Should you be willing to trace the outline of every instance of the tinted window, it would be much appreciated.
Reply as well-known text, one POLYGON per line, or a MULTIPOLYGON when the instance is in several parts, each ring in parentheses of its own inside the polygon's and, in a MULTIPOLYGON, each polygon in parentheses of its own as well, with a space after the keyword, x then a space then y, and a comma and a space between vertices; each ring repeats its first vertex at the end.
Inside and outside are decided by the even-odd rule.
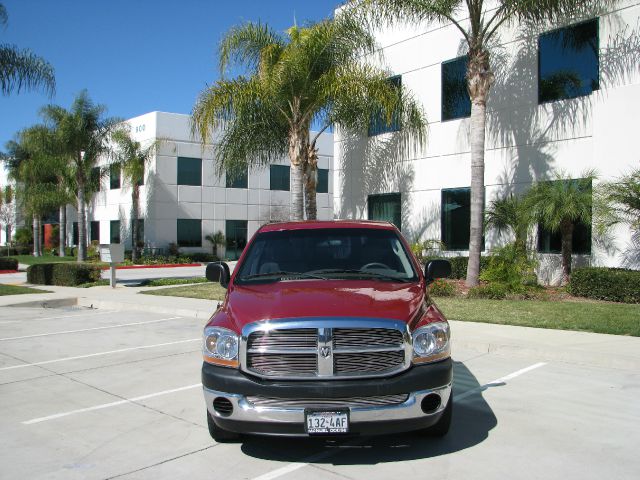
POLYGON ((119 189, 121 186, 121 170, 119 165, 111 165, 110 168, 110 189, 119 189))
POLYGON ((120 243, 120 221, 118 220, 113 220, 115 221, 110 221, 110 243, 120 243))
POLYGON ((442 120, 444 121, 453 119, 469 117, 471 112, 471 103, 467 87, 466 77, 467 65, 467 57, 463 56, 447 62, 442 63, 441 77, 442 87, 442 120))
POLYGON ((226 220, 226 254, 227 258, 234 260, 239 258, 247 243, 247 220, 226 220))
POLYGON ((316 189, 317 193, 328 193, 328 176, 329 170, 327 169, 318 169, 318 178, 317 187, 316 189))
POLYGON ((235 175, 228 173, 226 177, 226 188, 239 188, 246 189, 248 186, 248 172, 245 170, 244 172, 240 172, 235 174, 235 175))
POLYGON ((392 223, 400 230, 402 226, 401 215, 401 196, 398 192, 392 194, 370 195, 368 198, 368 219, 371 220, 386 221, 392 223))
POLYGON ((177 219, 177 245, 183 247, 202 247, 202 238, 201 219, 177 219))
MULTIPOLYGON (((396 111, 391 115, 391 122, 387 123, 386 116, 380 112, 372 117, 368 131, 368 136, 375 136, 383 133, 399 131, 400 129, 400 118, 396 111)), ((389 82, 396 88, 400 89, 402 85, 401 76, 395 76, 388 79, 389 82)))
POLYGON ((270 189, 275 190, 290 191, 290 166, 274 165, 270 165, 270 189))
POLYGON ((178 185, 182 185, 201 186, 202 182, 202 162, 200 158, 177 157, 177 179, 178 185))
POLYGON ((244 277, 284 271, 288 272, 313 273, 328 278, 350 279, 357 278, 379 278, 383 280, 416 280, 417 276, 410 259, 400 239, 393 230, 364 229, 315 229, 261 233, 257 236, 240 268, 237 280, 242 281, 244 277))
POLYGON ((586 95, 599 88, 599 61, 598 20, 594 19, 580 24, 548 32, 539 37, 539 103, 563 99, 568 99, 586 95))
POLYGON ((99 242, 100 240, 100 222, 98 221, 91 221, 90 224, 90 239, 92 242, 95 241, 99 242))
POLYGON ((78 222, 73 222, 72 227, 72 244, 74 245, 78 245, 79 243, 79 231, 78 222))
MULTIPOLYGON (((572 241, 572 254, 591 254, 591 236, 592 238, 591 226, 583 223, 579 223, 574 226, 572 241)), ((561 253, 561 235, 560 231, 554 232, 545 229, 539 225, 538 228, 538 252, 543 253, 561 253)))
POLYGON ((442 190, 441 199, 441 239, 447 250, 468 250, 469 246, 470 230, 470 188, 459 188, 442 190))

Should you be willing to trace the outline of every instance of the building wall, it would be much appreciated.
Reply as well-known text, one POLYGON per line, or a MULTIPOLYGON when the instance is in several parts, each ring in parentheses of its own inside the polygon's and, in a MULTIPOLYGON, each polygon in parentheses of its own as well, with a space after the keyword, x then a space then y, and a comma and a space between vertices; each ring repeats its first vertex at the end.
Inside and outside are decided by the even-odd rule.
MULTIPOLYGON (((290 207, 290 192, 270 190, 269 167, 249 170, 247 189, 226 188, 225 175, 217 176, 215 156, 216 144, 202 148, 200 141, 191 137, 188 115, 160 112, 153 112, 126 121, 131 127, 132 136, 144 145, 156 139, 161 140, 157 153, 147 168, 144 185, 140 189, 140 217, 145 219, 144 230, 145 246, 149 248, 164 248, 177 240, 177 219, 202 219, 202 247, 182 247, 181 251, 212 251, 212 245, 203 238, 220 230, 225 233, 226 220, 247 220, 248 238, 263 224, 270 221, 289 219, 290 207), (177 172, 177 157, 202 158, 202 186, 178 185, 177 172)), ((110 220, 121 220, 121 240, 130 250, 132 237, 130 230, 131 208, 131 187, 122 179, 121 188, 110 190, 108 176, 102 180, 101 191, 96 194, 88 210, 88 221, 100 221, 100 243, 110 243, 110 220)), ((333 175, 329 174, 329 192, 317 194, 318 219, 333 219, 333 175)), ((332 170, 333 166, 333 140, 331 134, 323 134, 319 142, 319 168, 332 170)), ((69 227, 70 235, 75 215, 72 211, 69 227)), ((282 159, 278 164, 289 165, 288 159, 282 159)))
MULTIPOLYGON (((497 76, 488 101, 485 167, 486 203, 505 194, 523 192, 535 181, 551 177, 554 171, 563 171, 578 179, 587 169, 597 169, 599 182, 611 180, 640 166, 640 155, 634 147, 640 98, 640 2, 632 0, 619 4, 617 8, 597 15, 588 14, 560 25, 533 27, 518 23, 502 28, 499 43, 493 50, 492 66, 497 76), (595 16, 599 16, 600 72, 600 89, 587 96, 538 105, 538 37, 539 33, 595 16)), ((402 133, 386 134, 368 138, 337 132, 335 139, 335 183, 334 210, 338 218, 367 218, 367 197, 372 194, 398 192, 402 194, 402 230, 410 240, 441 239, 441 189, 470 186, 469 118, 445 121, 441 120, 441 64, 465 53, 460 32, 453 25, 425 24, 382 30, 376 35, 384 56, 384 64, 392 75, 402 75, 402 86, 411 90, 424 107, 429 125, 428 140, 423 149, 404 141, 402 133)), ((576 260, 596 265, 640 267, 627 262, 631 240, 627 227, 619 227, 608 238, 593 238, 592 256, 576 260)), ((558 255, 542 255, 543 274, 549 282, 557 281, 555 267, 560 261, 558 255)), ((486 234, 486 251, 508 240, 491 231, 486 234)), ((451 254, 468 254, 464 251, 451 254)))

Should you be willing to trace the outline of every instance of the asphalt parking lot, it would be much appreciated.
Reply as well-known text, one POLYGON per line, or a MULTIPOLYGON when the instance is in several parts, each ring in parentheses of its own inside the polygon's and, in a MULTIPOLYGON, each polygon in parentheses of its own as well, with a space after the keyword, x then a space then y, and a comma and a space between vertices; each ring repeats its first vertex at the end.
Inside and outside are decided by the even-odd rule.
POLYGON ((200 383, 200 333, 204 320, 150 313, 69 308, 49 309, 2 307, 0 317, 0 478, 130 479, 150 478, 229 479, 309 479, 472 478, 616 479, 637 478, 640 471, 640 456, 636 453, 640 438, 640 371, 608 369, 455 349, 454 397, 456 404, 452 429, 446 439, 424 439, 411 434, 332 441, 251 438, 236 444, 216 444, 209 438, 200 383))

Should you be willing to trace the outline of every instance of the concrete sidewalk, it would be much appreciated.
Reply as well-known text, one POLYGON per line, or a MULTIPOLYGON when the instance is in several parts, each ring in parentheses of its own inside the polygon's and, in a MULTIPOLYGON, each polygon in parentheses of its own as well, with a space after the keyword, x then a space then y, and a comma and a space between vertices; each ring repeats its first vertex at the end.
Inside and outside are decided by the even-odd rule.
MULTIPOLYGON (((480 352, 531 358, 541 361, 555 361, 608 368, 640 371, 640 338, 580 332, 456 321, 451 319, 453 348, 469 349, 480 352)), ((0 296, 0 307, 5 306, 57 307, 75 305, 99 309, 141 311, 198 318, 203 320, 203 325, 215 310, 218 302, 207 300, 178 297, 146 295, 140 294, 141 290, 149 291, 150 287, 96 287, 84 289, 70 287, 36 286, 54 293, 0 296)))

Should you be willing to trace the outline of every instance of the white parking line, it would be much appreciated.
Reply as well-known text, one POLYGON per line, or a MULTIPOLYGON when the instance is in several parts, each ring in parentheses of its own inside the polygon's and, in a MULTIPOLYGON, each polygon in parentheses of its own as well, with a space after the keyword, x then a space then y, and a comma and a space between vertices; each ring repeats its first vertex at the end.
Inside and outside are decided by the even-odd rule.
POLYGON ((28 319, 31 320, 50 320, 57 319, 70 318, 83 317, 89 315, 93 316, 107 314, 111 314, 115 311, 109 311, 93 312, 88 310, 75 315, 69 315, 49 317, 40 317, 34 316, 28 319))
POLYGON ((25 425, 29 425, 47 421, 80 413, 99 410, 131 403, 168 394, 179 392, 195 388, 202 387, 201 383, 196 384, 169 390, 154 393, 128 399, 125 399, 113 402, 75 410, 52 415, 44 417, 37 418, 22 422, 25 425))
POLYGON ((118 328, 122 327, 140 325, 149 324, 173 320, 182 318, 184 317, 176 316, 177 317, 172 317, 148 321, 139 322, 135 322, 123 324, 113 325, 98 327, 83 329, 54 332, 30 335, 11 337, 0 338, 0 341, 5 341, 40 337, 56 335, 75 333, 107 329, 118 328))
MULTIPOLYGON (((337 454, 341 450, 332 450, 330 451, 323 451, 304 459, 300 462, 292 463, 280 468, 251 479, 253 480, 273 480, 277 478, 293 472, 305 467, 314 462, 337 454)), ((476 393, 483 391, 492 386, 498 385, 542 366, 546 365, 546 363, 538 363, 522 369, 499 378, 481 386, 472 389, 458 395, 454 396, 454 401, 460 401, 476 393)))
POLYGON ((124 352, 136 350, 147 349, 153 348, 173 345, 190 342, 198 341, 202 340, 199 338, 195 338, 193 339, 189 339, 171 342, 161 343, 157 344, 132 347, 115 350, 96 353, 70 357, 66 357, 52 360, 23 364, 0 368, 0 371, 2 371, 23 368, 27 367, 44 365, 61 362, 87 358, 100 356, 124 352))

